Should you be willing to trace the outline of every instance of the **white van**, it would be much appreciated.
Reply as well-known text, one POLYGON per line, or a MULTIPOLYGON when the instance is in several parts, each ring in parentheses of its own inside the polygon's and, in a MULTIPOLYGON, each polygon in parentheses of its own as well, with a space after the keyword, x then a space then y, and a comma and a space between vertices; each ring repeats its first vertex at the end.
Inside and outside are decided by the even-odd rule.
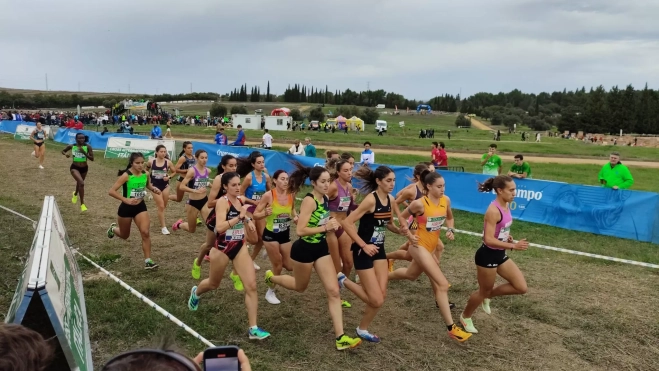
POLYGON ((387 122, 383 120, 376 120, 375 128, 378 132, 381 127, 384 132, 387 132, 387 122))

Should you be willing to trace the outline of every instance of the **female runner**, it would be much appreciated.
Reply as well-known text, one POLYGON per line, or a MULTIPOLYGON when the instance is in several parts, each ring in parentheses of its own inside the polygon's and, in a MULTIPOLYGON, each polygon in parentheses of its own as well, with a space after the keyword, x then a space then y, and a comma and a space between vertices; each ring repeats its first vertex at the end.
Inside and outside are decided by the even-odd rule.
POLYGON ((263 340, 271 335, 257 326, 258 296, 256 288, 256 278, 251 259, 247 250, 243 248, 246 234, 256 234, 256 228, 252 220, 246 216, 248 206, 240 200, 240 178, 238 174, 233 172, 229 172, 222 175, 220 196, 216 203, 216 226, 217 240, 210 252, 210 268, 209 277, 201 282, 198 286, 193 286, 188 303, 189 310, 196 311, 199 305, 199 296, 207 292, 218 289, 228 263, 232 261, 236 271, 241 278, 245 288, 245 304, 247 308, 249 330, 248 333, 249 339, 263 340))
POLYGON ((118 174, 119 178, 114 184, 109 191, 109 195, 121 201, 118 211, 118 219, 117 223, 112 223, 107 231, 108 238, 118 237, 125 240, 129 238, 130 232, 131 222, 134 221, 140 232, 142 240, 142 247, 145 260, 145 269, 149 270, 159 266, 153 262, 150 256, 151 252, 151 243, 149 230, 150 226, 150 219, 144 199, 147 189, 156 194, 160 193, 159 189, 151 185, 150 178, 147 173, 143 170, 145 161, 142 154, 137 152, 130 155, 128 165, 125 170, 119 170, 118 174), (118 192, 121 188, 121 194, 118 192))
POLYGON ((471 335, 454 324, 448 299, 448 282, 432 255, 440 242, 439 238, 442 225, 446 222, 448 229, 446 235, 450 240, 454 239, 453 233, 454 221, 449 198, 444 195, 445 182, 439 173, 425 170, 420 177, 427 195, 412 202, 400 216, 406 219, 411 215, 415 217, 411 230, 416 230, 416 235, 409 234, 410 243, 409 252, 412 256, 413 260, 407 268, 400 268, 388 274, 390 280, 404 279, 411 280, 416 280, 421 273, 425 273, 430 279, 438 306, 447 328, 448 336, 460 342, 466 341, 471 335))
POLYGON ((355 160, 353 155, 352 154, 348 152, 345 152, 341 154, 340 158, 346 161, 347 161, 354 167, 355 160))
POLYGON ((169 188, 170 172, 173 168, 171 161, 166 158, 167 154, 167 148, 163 145, 157 145, 155 151, 156 157, 151 161, 146 164, 146 168, 150 172, 151 184, 160 191, 158 194, 154 193, 154 200, 156 204, 158 212, 158 218, 161 225, 161 231, 163 235, 170 235, 165 223, 165 209, 169 200, 169 188))
POLYGON ((76 145, 69 145, 62 150, 62 154, 68 158, 72 157, 68 152, 70 149, 73 156, 73 161, 70 167, 70 172, 76 183, 76 187, 72 197, 72 203, 76 204, 78 200, 78 195, 80 198, 80 207, 83 212, 87 210, 87 208, 84 202, 84 184, 88 171, 88 167, 87 160, 94 161, 94 156, 92 147, 87 143, 88 139, 83 133, 77 133, 75 137, 76 145))
POLYGON ((38 159, 39 163, 39 169, 44 169, 43 165, 45 158, 45 142, 46 134, 42 126, 41 122, 36 122, 36 128, 31 132, 30 139, 32 139, 34 144, 34 150, 33 155, 38 159))
POLYGON ((201 212, 202 218, 206 219, 209 211, 206 205, 208 200, 207 193, 207 188, 209 185, 209 176, 210 172, 206 165, 209 156, 205 150, 200 149, 195 152, 196 164, 189 168, 185 177, 178 188, 185 192, 189 192, 188 200, 185 207, 187 219, 185 223, 181 218, 172 225, 174 231, 182 229, 190 233, 195 233, 197 224, 197 215, 201 212))
POLYGON ((182 150, 179 154, 179 158, 174 168, 175 173, 179 174, 177 189, 176 194, 170 195, 169 197, 171 201, 181 202, 185 193, 180 187, 189 168, 195 165, 196 159, 193 153, 193 144, 189 141, 184 141, 182 145, 182 150))
POLYGON ((506 250, 528 250, 528 243, 525 238, 515 242, 509 232, 513 221, 509 207, 509 203, 513 201, 516 193, 516 186, 512 178, 507 176, 496 176, 487 180, 477 188, 481 192, 490 192, 495 189, 496 198, 489 206, 484 217, 483 243, 475 255, 475 260, 479 290, 472 293, 462 314, 460 320, 466 331, 473 333, 478 332, 474 325, 471 317, 480 304, 485 314, 491 314, 490 301, 493 297, 508 295, 524 295, 527 291, 527 284, 523 275, 519 268, 506 254, 506 250), (494 287, 497 274, 508 282, 494 287))
MULTIPOLYGON (((347 218, 348 212, 357 208, 357 206, 354 202, 351 181, 352 177, 353 167, 348 161, 341 159, 329 159, 326 165, 331 175, 332 182, 330 183, 328 193, 330 215, 340 223, 347 218)), ((330 254, 337 272, 342 272, 348 277, 353 269, 353 255, 351 251, 352 238, 347 234, 343 233, 345 229, 341 228, 333 234, 326 236, 330 254)), ((345 308, 351 308, 351 304, 346 300, 342 300, 342 306, 345 308)))
POLYGON ((385 233, 387 229, 397 234, 402 233, 407 236, 408 231, 403 221, 403 227, 399 229, 393 222, 394 213, 400 221, 400 212, 396 207, 394 197, 389 194, 394 190, 395 180, 395 175, 392 169, 380 165, 374 172, 367 167, 362 167, 355 173, 355 177, 361 180, 363 184, 361 191, 367 195, 354 212, 342 221, 343 228, 353 241, 352 252, 355 268, 361 284, 357 284, 349 280, 344 273, 338 273, 338 280, 341 287, 346 287, 361 299, 366 305, 366 309, 359 326, 356 330, 358 336, 362 339, 370 342, 379 343, 381 339, 367 330, 369 326, 383 304, 386 297, 388 274, 385 250, 385 233), (359 221, 359 229, 354 227, 359 221))
MULTIPOLYGON (((280 275, 284 266, 289 271, 293 270, 290 254, 292 244, 290 238, 290 227, 291 221, 297 223, 297 217, 294 206, 294 194, 288 193, 288 188, 289 176, 284 170, 277 170, 273 175, 273 188, 264 194, 255 210, 254 215, 257 220, 265 218, 265 228, 262 239, 272 266, 272 272, 276 275, 280 275)), ((280 300, 277 297, 273 288, 269 288, 264 298, 271 304, 280 304, 280 300)))
POLYGON ((301 204, 296 233, 300 238, 296 240, 291 249, 291 258, 293 262, 293 276, 275 275, 272 271, 268 270, 265 275, 265 282, 272 289, 275 285, 279 285, 289 290, 304 292, 308 286, 312 270, 314 267, 327 293, 330 316, 332 320, 336 337, 335 345, 338 351, 356 347, 361 343, 361 339, 351 338, 344 334, 341 302, 337 280, 337 274, 330 256, 326 239, 327 233, 335 231, 339 228, 339 224, 335 219, 330 218, 327 194, 330 182, 330 173, 323 167, 305 167, 298 162, 294 162, 296 169, 289 177, 288 191, 292 194, 296 194, 308 177, 314 190, 305 196, 301 204))
MULTIPOLYGON (((241 195, 244 195, 244 201, 249 207, 247 215, 253 219, 253 214, 260 199, 266 192, 270 190, 271 179, 266 173, 264 156, 259 152, 255 151, 245 158, 238 158, 238 162, 237 173, 244 179, 241 186, 241 195)), ((265 226, 265 220, 256 220, 257 234, 258 240, 253 244, 254 248, 252 252, 251 256, 254 261, 254 269, 261 270, 255 261, 263 245, 263 241, 262 237, 265 226)))

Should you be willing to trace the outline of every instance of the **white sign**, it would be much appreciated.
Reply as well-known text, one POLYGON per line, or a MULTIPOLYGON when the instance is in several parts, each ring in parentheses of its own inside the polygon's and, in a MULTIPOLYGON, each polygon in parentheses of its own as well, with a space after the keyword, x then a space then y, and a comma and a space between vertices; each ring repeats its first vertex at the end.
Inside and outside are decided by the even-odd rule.
MULTIPOLYGON (((18 125, 14 134, 14 139, 23 140, 30 140, 31 133, 36 130, 36 126, 19 124, 21 125, 18 125)), ((43 129, 46 135, 46 139, 50 138, 50 126, 42 125, 42 129, 43 129)))
POLYGON ((403 127, 405 127, 405 125, 404 121, 400 121, 402 122, 399 122, 399 126, 402 128, 403 127))
POLYGON ((122 137, 109 137, 105 151, 105 158, 128 158, 132 152, 141 152, 146 158, 155 157, 155 148, 159 145, 163 144, 166 148, 170 159, 174 160, 175 140, 137 139, 122 137))

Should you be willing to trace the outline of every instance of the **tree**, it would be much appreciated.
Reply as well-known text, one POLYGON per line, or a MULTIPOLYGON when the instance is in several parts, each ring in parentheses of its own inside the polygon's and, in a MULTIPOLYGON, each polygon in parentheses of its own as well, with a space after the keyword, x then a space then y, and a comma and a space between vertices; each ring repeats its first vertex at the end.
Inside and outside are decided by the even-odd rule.
POLYGON ((217 103, 213 103, 209 111, 212 117, 225 117, 227 113, 227 107, 223 105, 216 102, 217 103))
POLYGON ((503 125, 503 115, 499 113, 497 113, 492 116, 491 121, 492 125, 497 126, 503 125))
POLYGON ((463 114, 461 114, 456 118, 455 125, 457 127, 471 127, 471 119, 463 114))
POLYGON ((325 115, 321 107, 315 107, 310 111, 308 117, 310 122, 311 121, 319 121, 321 122, 325 120, 325 115))
POLYGON ((302 120, 302 116, 300 110, 296 108, 291 110, 290 115, 292 117, 293 121, 300 121, 302 120))
POLYGON ((373 108, 369 107, 364 109, 361 117, 365 124, 366 125, 375 125, 376 122, 379 117, 379 114, 375 108, 373 108))
POLYGON ((270 91, 270 84, 268 80, 267 87, 267 88, 265 100, 267 102, 272 102, 272 99, 270 91))
POLYGON ((240 105, 235 105, 231 107, 231 111, 230 111, 232 115, 235 114, 247 114, 247 110, 244 106, 240 105))
POLYGON ((518 116, 512 115, 505 115, 503 119, 503 123, 506 127, 510 128, 514 128, 515 124, 516 124, 519 122, 521 122, 518 116))

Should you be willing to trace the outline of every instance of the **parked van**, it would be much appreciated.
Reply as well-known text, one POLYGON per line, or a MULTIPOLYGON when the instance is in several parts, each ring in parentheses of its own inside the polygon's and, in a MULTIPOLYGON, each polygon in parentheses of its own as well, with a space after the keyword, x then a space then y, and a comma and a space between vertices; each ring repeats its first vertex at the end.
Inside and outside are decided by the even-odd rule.
POLYGON ((375 128, 378 132, 381 127, 384 132, 387 132, 387 122, 383 120, 376 120, 375 128))

